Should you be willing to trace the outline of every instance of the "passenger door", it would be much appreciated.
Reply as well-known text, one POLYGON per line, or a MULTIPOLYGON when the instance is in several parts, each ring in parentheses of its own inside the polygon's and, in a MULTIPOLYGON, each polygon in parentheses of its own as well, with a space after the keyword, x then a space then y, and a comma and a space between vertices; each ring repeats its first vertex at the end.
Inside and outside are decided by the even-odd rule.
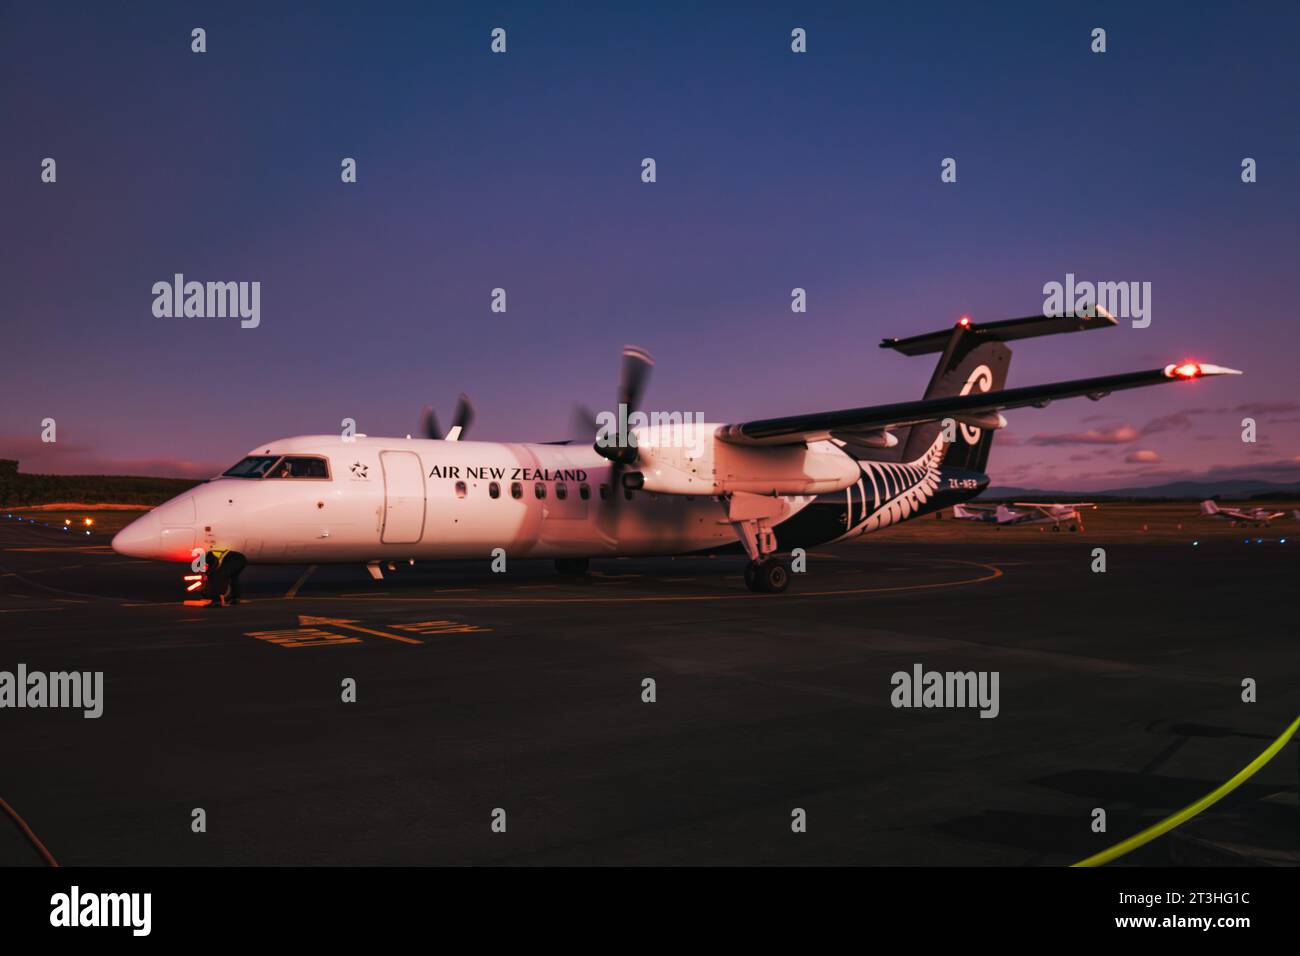
POLYGON ((385 498, 385 512, 381 542, 386 543, 414 543, 420 541, 424 528, 426 507, 424 472, 419 457, 415 452, 399 451, 382 451, 380 457, 384 476, 385 498))

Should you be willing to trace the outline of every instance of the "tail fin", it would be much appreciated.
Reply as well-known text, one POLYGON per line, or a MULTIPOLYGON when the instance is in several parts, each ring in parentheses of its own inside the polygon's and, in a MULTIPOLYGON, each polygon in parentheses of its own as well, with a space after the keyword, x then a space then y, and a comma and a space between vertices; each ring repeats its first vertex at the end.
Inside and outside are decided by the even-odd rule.
MULTIPOLYGON (((962 348, 961 336, 955 335, 950 346, 943 352, 924 395, 928 399, 1004 389, 1011 357, 1010 349, 999 342, 972 343, 972 348, 962 348)), ((985 472, 994 435, 993 430, 959 422, 954 424, 954 440, 946 446, 944 464, 977 472, 985 472)), ((944 428, 943 422, 930 422, 911 427, 904 447, 902 461, 912 461, 921 457, 932 446, 944 428)))
POLYGON ((1201 503, 1201 515, 1214 515, 1220 512, 1216 502, 1212 500, 1206 500, 1201 503))
MULTIPOLYGON (((1004 389, 1012 352, 1003 342, 1025 338, 1111 327, 1118 323, 1107 314, 1097 316, 1031 317, 975 324, 964 318, 953 328, 902 339, 884 339, 880 345, 910 356, 939 352, 940 357, 924 395, 927 399, 1004 389)), ((945 448, 944 464, 979 472, 986 472, 994 430, 959 421, 955 426, 955 440, 945 448)), ((932 447, 943 428, 943 423, 933 422, 911 427, 901 456, 903 461, 915 461, 932 447)))

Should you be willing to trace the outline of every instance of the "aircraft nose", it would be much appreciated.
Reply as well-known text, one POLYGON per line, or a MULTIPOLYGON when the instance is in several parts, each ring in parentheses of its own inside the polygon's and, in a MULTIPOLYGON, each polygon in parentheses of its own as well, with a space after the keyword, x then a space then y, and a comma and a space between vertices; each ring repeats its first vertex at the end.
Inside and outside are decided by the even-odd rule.
POLYGON ((112 540, 111 545, 114 551, 127 557, 146 558, 156 557, 160 551, 161 539, 161 525, 156 514, 149 512, 132 522, 116 534, 112 540))

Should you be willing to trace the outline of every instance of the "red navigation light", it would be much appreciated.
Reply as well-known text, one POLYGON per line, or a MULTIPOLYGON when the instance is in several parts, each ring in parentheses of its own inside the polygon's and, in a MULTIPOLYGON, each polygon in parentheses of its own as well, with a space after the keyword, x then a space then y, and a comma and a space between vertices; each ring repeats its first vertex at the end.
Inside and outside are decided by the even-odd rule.
POLYGON ((958 325, 963 328, 968 328, 971 323, 970 317, 966 315, 962 315, 959 320, 958 325))
POLYGON ((1202 374, 1200 366, 1196 363, 1188 361, 1173 368, 1173 374, 1179 378, 1190 379, 1197 377, 1202 374))

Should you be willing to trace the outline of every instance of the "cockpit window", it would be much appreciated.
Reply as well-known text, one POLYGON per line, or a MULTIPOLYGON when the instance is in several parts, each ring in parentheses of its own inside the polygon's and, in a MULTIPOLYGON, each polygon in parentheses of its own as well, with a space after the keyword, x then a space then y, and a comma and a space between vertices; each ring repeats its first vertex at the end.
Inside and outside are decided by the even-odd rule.
POLYGON ((328 463, 324 458, 299 456, 286 456, 268 472, 267 477, 275 479, 279 478, 296 479, 329 479, 328 463))
POLYGON ((248 456, 222 474, 226 477, 253 478, 263 478, 274 464, 280 460, 280 456, 271 455, 269 456, 248 456))

